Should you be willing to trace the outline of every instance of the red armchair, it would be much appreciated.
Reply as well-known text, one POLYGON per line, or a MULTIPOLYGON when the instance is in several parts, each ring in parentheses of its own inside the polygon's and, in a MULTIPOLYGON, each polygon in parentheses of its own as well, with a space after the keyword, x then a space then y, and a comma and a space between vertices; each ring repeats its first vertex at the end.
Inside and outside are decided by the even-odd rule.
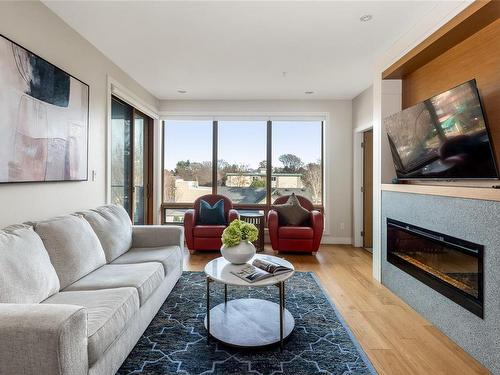
MULTIPOLYGON (((276 251, 316 252, 318 251, 322 236, 324 223, 323 215, 319 210, 314 210, 312 202, 302 196, 297 196, 301 206, 310 211, 310 218, 301 226, 288 226, 280 225, 278 212, 272 209, 268 212, 268 224, 269 234, 273 250, 276 251)), ((275 200, 275 204, 285 204, 290 196, 281 196, 275 200)))
POLYGON ((219 250, 222 245, 221 240, 222 232, 228 225, 200 225, 197 218, 199 214, 201 200, 204 200, 211 205, 222 199, 224 202, 224 207, 226 222, 227 224, 240 217, 237 211, 233 209, 233 204, 229 198, 219 195, 213 195, 209 194, 198 198, 194 203, 194 209, 187 210, 184 217, 184 231, 186 243, 189 250, 219 250))

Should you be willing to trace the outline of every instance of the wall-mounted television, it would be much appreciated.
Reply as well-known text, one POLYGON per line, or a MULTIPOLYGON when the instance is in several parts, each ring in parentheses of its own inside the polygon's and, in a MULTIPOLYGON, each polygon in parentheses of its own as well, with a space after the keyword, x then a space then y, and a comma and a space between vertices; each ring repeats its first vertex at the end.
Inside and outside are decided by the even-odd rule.
POLYGON ((384 122, 398 179, 425 179, 448 180, 471 179, 498 179, 499 176, 485 114, 484 114, 475 79, 471 80, 386 118, 384 122))

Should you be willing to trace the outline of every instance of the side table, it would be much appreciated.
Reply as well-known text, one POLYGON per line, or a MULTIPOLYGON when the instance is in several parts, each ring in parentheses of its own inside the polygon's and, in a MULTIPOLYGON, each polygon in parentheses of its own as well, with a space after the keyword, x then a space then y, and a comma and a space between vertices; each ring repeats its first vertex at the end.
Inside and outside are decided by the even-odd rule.
POLYGON ((254 224, 257 228, 259 232, 258 239, 253 243, 256 248, 257 252, 261 252, 264 251, 264 236, 265 218, 264 214, 256 212, 255 213, 251 212, 251 213, 240 213, 240 219, 248 223, 254 224))

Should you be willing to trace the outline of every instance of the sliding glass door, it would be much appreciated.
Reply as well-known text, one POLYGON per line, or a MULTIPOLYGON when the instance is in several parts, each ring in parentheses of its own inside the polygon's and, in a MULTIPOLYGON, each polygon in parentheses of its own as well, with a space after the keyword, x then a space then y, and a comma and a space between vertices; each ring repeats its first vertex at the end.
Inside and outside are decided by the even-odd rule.
POLYGON ((111 203, 121 205, 130 213, 131 211, 131 200, 132 196, 131 187, 131 151, 130 147, 131 143, 131 132, 132 114, 131 107, 113 98, 112 101, 112 138, 111 145, 112 149, 111 168, 111 203))
POLYGON ((153 123, 152 119, 118 98, 113 97, 112 101, 111 158, 111 203, 122 205, 128 212, 134 224, 152 224, 152 145, 153 123))

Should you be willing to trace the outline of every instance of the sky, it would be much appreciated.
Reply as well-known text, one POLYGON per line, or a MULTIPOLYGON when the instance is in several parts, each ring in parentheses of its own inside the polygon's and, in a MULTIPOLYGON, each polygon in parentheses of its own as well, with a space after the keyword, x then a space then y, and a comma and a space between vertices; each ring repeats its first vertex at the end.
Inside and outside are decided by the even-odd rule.
MULTIPOLYGON (((266 121, 219 121, 218 126, 219 145, 218 150, 218 160, 222 159, 232 164, 246 164, 255 170, 258 166, 259 162, 266 159, 266 148, 267 126, 266 121)), ((167 170, 173 170, 178 160, 203 161, 212 161, 212 121, 167 120, 165 130, 165 165, 167 170)), ((315 162, 321 157, 321 121, 273 121, 272 132, 273 166, 282 166, 277 160, 280 155, 290 153, 300 157, 304 163, 315 162)))

